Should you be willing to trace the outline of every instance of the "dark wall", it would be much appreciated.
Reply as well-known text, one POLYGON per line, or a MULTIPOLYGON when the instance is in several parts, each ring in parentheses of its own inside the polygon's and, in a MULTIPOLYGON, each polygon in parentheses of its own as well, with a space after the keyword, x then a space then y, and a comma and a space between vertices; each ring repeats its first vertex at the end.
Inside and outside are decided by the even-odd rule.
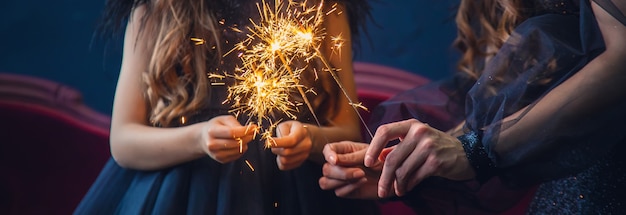
POLYGON ((452 43, 456 35, 456 26, 454 22, 454 17, 459 0, 372 0, 374 22, 368 23, 371 45, 366 39, 362 39, 364 47, 361 55, 357 55, 356 60, 377 63, 399 68, 425 76, 431 79, 438 79, 448 75, 454 70, 458 55, 457 51, 452 48, 452 43))
MULTIPOLYGON (((104 4, 104 0, 89 1, 79 0, 59 0, 55 1, 33 0, 0 0, 0 72, 27 74, 59 82, 73 87, 82 92, 86 104, 103 113, 110 114, 121 58, 121 45, 119 41, 106 45, 92 37, 100 13, 104 4)), ((363 44, 360 52, 354 60, 377 63, 399 68, 434 79, 438 79, 452 72, 457 55, 450 47, 455 33, 453 18, 454 6, 458 0, 377 0, 372 3, 374 8, 372 12, 376 23, 368 23, 370 39, 362 38, 363 44)))
POLYGON ((104 1, 61 0, 57 1, 37 0, 9 0, 0 2, 0 72, 27 74, 59 82, 74 87, 82 93, 86 104, 106 114, 110 114, 114 89, 117 79, 120 57, 119 48, 109 48, 105 53, 104 46, 96 41, 92 45, 92 37, 96 24, 98 16, 103 7, 104 1))

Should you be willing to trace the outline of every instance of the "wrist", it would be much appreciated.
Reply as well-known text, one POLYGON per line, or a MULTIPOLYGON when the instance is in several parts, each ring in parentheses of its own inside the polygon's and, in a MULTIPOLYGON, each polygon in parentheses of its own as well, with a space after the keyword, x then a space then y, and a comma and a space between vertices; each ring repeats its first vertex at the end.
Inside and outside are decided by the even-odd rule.
POLYGON ((200 157, 208 155, 207 152, 208 147, 206 141, 207 130, 206 126, 206 122, 202 123, 198 123, 194 124, 188 126, 190 136, 195 137, 189 144, 190 144, 189 148, 191 153, 194 157, 200 157))
POLYGON ((310 148, 308 159, 316 162, 322 164, 324 163, 324 158, 322 153, 324 146, 326 143, 318 141, 317 134, 321 133, 321 128, 317 126, 310 124, 305 124, 303 125, 307 133, 307 136, 311 142, 311 150, 310 148))
POLYGON ((462 145, 470 165, 474 170, 476 179, 481 183, 484 183, 496 174, 497 169, 495 165, 489 156, 482 142, 482 139, 480 135, 472 131, 472 132, 464 134, 458 137, 458 139, 462 145))

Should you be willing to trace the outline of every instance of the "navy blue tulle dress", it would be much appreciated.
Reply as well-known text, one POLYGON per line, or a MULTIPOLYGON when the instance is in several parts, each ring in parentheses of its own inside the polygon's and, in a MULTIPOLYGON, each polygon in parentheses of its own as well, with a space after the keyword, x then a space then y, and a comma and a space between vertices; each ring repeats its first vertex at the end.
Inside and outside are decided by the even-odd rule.
MULTIPOLYGON (((321 190, 317 183, 322 173, 321 165, 307 160, 298 168, 287 171, 278 170, 275 155, 258 139, 248 143, 248 149, 239 160, 224 164, 219 163, 208 156, 161 170, 151 171, 139 171, 120 167, 114 160, 110 159, 82 201, 75 210, 75 214, 164 214, 215 215, 268 215, 272 214, 295 215, 315 215, 378 214, 378 206, 371 201, 343 199, 335 196, 334 192, 321 190)), ((216 13, 218 17, 225 17, 225 26, 232 26, 237 23, 241 30, 248 22, 250 11, 256 12, 255 1, 228 1, 208 1, 220 8, 216 13)), ((185 125, 208 120, 216 116, 229 114, 229 104, 222 104, 226 99, 227 87, 223 85, 211 85, 210 96, 207 101, 208 107, 186 118, 185 125)), ((232 47, 233 42, 246 35, 224 30, 224 47, 232 47)), ((236 55, 227 55, 219 69, 231 72, 237 61, 236 55)), ((229 83, 229 80, 210 80, 214 82, 229 83)), ((248 118, 240 117, 240 121, 243 125, 248 118)), ((306 122, 307 117, 302 117, 306 122)))
MULTIPOLYGON (((444 131, 465 120, 464 135, 459 137, 477 174, 477 180, 460 183, 438 178, 430 178, 419 185, 403 199, 417 211, 427 214, 491 214, 504 211, 513 205, 534 186, 539 185, 527 210, 528 214, 626 214, 626 157, 626 101, 624 84, 611 79, 624 80, 626 71, 616 71, 598 64, 588 64, 606 49, 589 0, 534 0, 533 16, 518 25, 494 57, 484 64, 482 75, 475 81, 467 81, 462 75, 405 92, 380 105, 373 113, 371 127, 401 119, 416 118, 444 131), (575 90, 560 93, 557 97, 548 97, 547 93, 561 85, 567 86, 574 83, 575 90)), ((610 0, 593 0, 603 9, 626 26, 626 18, 610 0)))

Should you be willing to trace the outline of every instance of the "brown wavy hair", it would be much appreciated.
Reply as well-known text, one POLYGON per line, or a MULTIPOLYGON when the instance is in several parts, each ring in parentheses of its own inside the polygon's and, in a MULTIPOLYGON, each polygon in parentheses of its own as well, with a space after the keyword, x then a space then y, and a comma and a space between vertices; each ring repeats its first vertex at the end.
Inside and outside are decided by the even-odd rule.
POLYGON ((167 126, 177 117, 190 113, 202 107, 209 92, 207 85, 207 63, 214 63, 219 61, 221 50, 220 44, 216 42, 219 38, 216 17, 209 11, 209 7, 204 0, 157 0, 136 4, 135 8, 140 5, 145 6, 145 14, 141 20, 141 32, 136 41, 147 44, 147 53, 151 53, 147 70, 143 72, 143 77, 146 101, 151 109, 149 116, 150 122, 155 125, 167 126), (199 46, 193 44, 190 38, 201 34, 208 44, 199 46), (216 47, 217 51, 211 52, 208 47, 216 47), (204 35, 210 35, 209 39, 204 35))
POLYGON ((526 9, 528 7, 523 0, 462 0, 459 6, 456 19, 458 35, 454 42, 454 46, 458 48, 462 53, 461 59, 458 64, 458 69, 474 81, 479 77, 482 71, 482 63, 492 57, 510 35, 513 29, 520 23, 529 17, 526 9))

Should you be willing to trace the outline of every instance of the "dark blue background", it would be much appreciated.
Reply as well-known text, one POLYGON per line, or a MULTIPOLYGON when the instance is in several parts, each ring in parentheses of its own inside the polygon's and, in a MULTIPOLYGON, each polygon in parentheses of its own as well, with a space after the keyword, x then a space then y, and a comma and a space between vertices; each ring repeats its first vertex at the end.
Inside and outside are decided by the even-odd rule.
MULTIPOLYGON (((105 114, 110 114, 121 58, 121 41, 105 43, 92 37, 101 11, 104 5, 104 0, 89 1, 81 0, 6 0, 0 2, 0 72, 26 74, 51 80, 74 87, 83 94, 84 102, 89 106, 105 114)), ((367 38, 362 38, 362 48, 354 60, 381 64, 398 68, 433 79, 438 79, 452 73, 458 54, 450 47, 455 35, 454 10, 458 0, 377 0, 371 4, 374 8, 372 12, 375 22, 368 24, 371 46, 367 38)))

